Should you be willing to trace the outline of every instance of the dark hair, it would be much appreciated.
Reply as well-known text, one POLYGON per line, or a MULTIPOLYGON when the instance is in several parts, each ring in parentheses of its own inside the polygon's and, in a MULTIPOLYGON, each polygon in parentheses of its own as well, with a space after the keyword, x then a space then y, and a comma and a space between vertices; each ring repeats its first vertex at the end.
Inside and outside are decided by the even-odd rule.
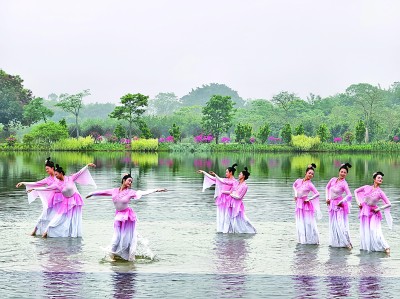
POLYGON ((380 171, 373 173, 373 179, 374 179, 379 175, 381 175, 383 178, 384 174, 380 171))
POLYGON ((132 177, 130 173, 128 174, 126 174, 122 177, 121 184, 123 184, 123 182, 129 178, 133 178, 132 177))
POLYGON ((64 175, 65 175, 65 172, 61 166, 58 165, 60 164, 56 164, 55 169, 56 172, 61 173, 64 175))
POLYGON ((250 174, 247 167, 244 167, 244 170, 241 171, 245 178, 246 181, 250 175, 250 174))
POLYGON ((350 168, 353 166, 349 163, 344 163, 343 165, 342 163, 339 169, 339 172, 341 169, 345 169, 348 173, 349 169, 350 168))
POLYGON ((46 166, 50 167, 54 169, 55 167, 54 162, 50 160, 52 158, 48 157, 45 161, 45 166, 46 166))
POLYGON ((317 166, 315 165, 317 164, 312 163, 311 164, 307 166, 307 168, 305 172, 306 174, 309 170, 313 170, 314 171, 317 166))
POLYGON ((231 166, 227 168, 229 172, 231 172, 233 176, 234 174, 235 173, 237 164, 236 163, 231 166))

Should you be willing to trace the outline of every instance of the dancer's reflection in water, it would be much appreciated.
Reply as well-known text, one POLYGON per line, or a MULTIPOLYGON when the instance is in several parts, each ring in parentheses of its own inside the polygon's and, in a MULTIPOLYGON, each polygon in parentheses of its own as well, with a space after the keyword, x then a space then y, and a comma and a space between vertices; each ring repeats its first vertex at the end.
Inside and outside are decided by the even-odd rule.
POLYGON ((64 296, 64 298, 79 297, 85 297, 82 287, 82 283, 85 278, 85 274, 82 270, 83 264, 81 253, 83 244, 81 238, 52 238, 45 241, 41 239, 37 242, 37 248, 39 252, 37 256, 43 269, 43 287, 44 291, 49 298, 64 296))
POLYGON ((242 298, 246 297, 247 260, 248 256, 248 244, 255 235, 233 234, 217 234, 215 237, 215 260, 214 264, 215 266, 217 285, 219 295, 216 297, 223 298, 242 298))
POLYGON ((135 269, 133 264, 129 264, 121 262, 119 266, 117 262, 112 268, 114 272, 112 276, 112 280, 114 288, 113 291, 113 298, 120 299, 134 298, 138 294, 135 287, 137 274, 134 270, 135 269))
POLYGON ((341 298, 346 297, 350 295, 351 281, 351 273, 347 260, 351 253, 347 249, 341 248, 333 248, 329 247, 329 258, 325 265, 324 272, 328 275, 324 280, 328 287, 329 297, 334 298, 341 298))
POLYGON ((318 260, 318 255, 319 247, 316 245, 307 245, 297 244, 294 255, 294 259, 292 264, 293 280, 294 286, 295 298, 322 298, 320 291, 318 289, 318 274, 317 272, 320 268, 320 264, 318 260))
POLYGON ((388 294, 385 295, 384 282, 381 278, 381 276, 384 271, 383 267, 381 264, 381 259, 385 257, 385 254, 381 252, 365 252, 361 251, 360 255, 359 268, 359 284, 358 288, 359 292, 359 298, 389 298, 388 294))

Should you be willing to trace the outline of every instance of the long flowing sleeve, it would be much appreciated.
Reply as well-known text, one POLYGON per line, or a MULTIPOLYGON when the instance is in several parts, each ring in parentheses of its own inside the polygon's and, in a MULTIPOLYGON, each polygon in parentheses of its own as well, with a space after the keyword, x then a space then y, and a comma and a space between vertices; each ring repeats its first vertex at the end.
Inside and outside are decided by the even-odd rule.
POLYGON ((97 188, 96 184, 93 179, 90 173, 88 166, 86 164, 81 170, 76 173, 70 175, 71 180, 82 185, 92 185, 96 188, 97 188))
POLYGON ((365 188, 369 185, 365 185, 365 186, 360 187, 354 190, 354 193, 357 204, 361 204, 364 200, 363 199, 363 195, 365 191, 365 188))
POLYGON ((312 201, 312 203, 316 212, 317 218, 317 219, 321 219, 322 217, 322 215, 320 207, 319 197, 319 193, 315 187, 310 180, 309 185, 310 190, 314 195, 308 200, 312 201))
MULTIPOLYGON (((138 200, 143 196, 157 192, 158 189, 148 189, 150 190, 141 191, 143 190, 138 190, 134 193, 137 193, 131 198, 138 200)), ((133 189, 132 191, 134 191, 133 189)))
POLYGON ((380 210, 384 210, 385 217, 389 228, 392 229, 393 221, 393 219, 391 215, 390 210, 391 204, 385 193, 381 190, 380 194, 382 201, 386 204, 380 208, 380 210))
POLYGON ((247 192, 248 188, 247 184, 241 184, 237 190, 236 190, 231 193, 231 197, 237 200, 242 200, 245 195, 247 192))
POLYGON ((298 179, 293 183, 294 197, 297 197, 298 195, 297 190, 297 186, 299 179, 298 179))
MULTIPOLYGON (((51 177, 48 177, 36 182, 23 182, 21 183, 25 185, 26 191, 27 191, 34 188, 52 184, 53 180, 51 177)), ((29 204, 32 203, 35 199, 39 197, 39 195, 37 191, 34 190, 28 193, 28 202, 29 204)))
POLYGON ((32 192, 37 192, 37 193, 41 200, 43 207, 44 208, 48 208, 48 202, 52 199, 55 194, 56 193, 61 191, 58 186, 57 182, 56 182, 52 184, 52 185, 40 187, 35 187, 32 192))
POLYGON ((344 182, 344 192, 346 193, 346 197, 345 195, 344 200, 348 202, 350 204, 352 200, 352 194, 350 190, 347 182, 344 182))
POLYGON ((216 183, 216 178, 213 176, 204 171, 201 172, 204 174, 204 177, 202 191, 203 193, 205 190, 205 189, 209 188, 216 183))
POLYGON ((87 195, 89 196, 112 196, 113 194, 114 189, 108 189, 104 190, 101 190, 92 192, 87 195))
POLYGON ((335 178, 332 178, 328 183, 326 187, 325 194, 326 192, 325 196, 326 194, 326 202, 329 198, 330 200, 330 188, 332 184, 332 183, 335 178))

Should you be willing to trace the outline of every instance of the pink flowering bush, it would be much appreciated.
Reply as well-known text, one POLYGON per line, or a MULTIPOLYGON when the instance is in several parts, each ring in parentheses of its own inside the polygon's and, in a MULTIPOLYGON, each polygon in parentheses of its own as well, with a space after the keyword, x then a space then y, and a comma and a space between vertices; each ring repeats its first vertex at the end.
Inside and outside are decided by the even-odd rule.
POLYGON ((268 137, 268 142, 274 144, 283 142, 282 141, 282 139, 277 137, 271 136, 268 137))
POLYGON ((131 142, 132 141, 128 138, 121 138, 120 141, 121 144, 125 144, 129 145, 131 142))
POLYGON ((393 139, 394 142, 399 142, 400 139, 399 136, 394 136, 393 139))
POLYGON ((251 137, 249 140, 249 141, 251 144, 255 143, 256 139, 255 137, 251 137))
POLYGON ((17 141, 16 137, 14 135, 10 135, 7 139, 6 137, 6 142, 8 146, 14 146, 17 141))
POLYGON ((197 143, 211 143, 214 138, 212 135, 205 135, 201 134, 199 135, 194 137, 194 141, 197 143))
POLYGON ((106 133, 104 136, 104 137, 108 142, 112 143, 116 143, 118 140, 118 138, 114 135, 110 133, 106 133))
POLYGON ((342 138, 340 137, 335 137, 333 140, 334 143, 338 143, 342 142, 342 138))
POLYGON ((226 144, 231 142, 231 139, 228 137, 222 137, 221 139, 221 143, 226 144))
POLYGON ((165 138, 164 137, 160 137, 158 140, 159 143, 172 143, 174 142, 174 138, 173 136, 169 136, 165 138))

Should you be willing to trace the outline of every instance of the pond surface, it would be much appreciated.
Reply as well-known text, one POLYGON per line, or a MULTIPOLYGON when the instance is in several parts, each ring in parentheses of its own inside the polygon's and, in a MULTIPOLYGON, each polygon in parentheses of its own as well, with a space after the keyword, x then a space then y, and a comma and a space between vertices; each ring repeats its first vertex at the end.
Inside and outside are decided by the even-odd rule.
MULTIPOLYGON (((372 172, 379 170, 385 173, 383 189, 392 202, 398 201, 400 186, 400 165, 396 155, 280 154, 136 154, 114 153, 0 153, 0 298, 50 298, 57 297, 80 298, 131 298, 146 297, 169 298, 189 297, 204 298, 245 298, 281 296, 287 298, 338 298, 346 296, 356 298, 393 298, 400 292, 400 251, 399 222, 400 204, 394 203, 391 211, 394 221, 393 230, 389 230, 384 220, 382 224, 383 232, 392 250, 390 258, 383 253, 367 253, 359 251, 358 218, 354 207, 350 217, 350 222, 353 250, 330 248, 328 244, 328 219, 326 210, 323 206, 323 219, 318 222, 321 244, 317 246, 296 244, 292 184, 297 177, 302 177, 308 163, 318 164, 313 182, 324 200, 325 187, 330 178, 337 175, 340 164, 348 161, 353 165, 347 178, 351 190, 363 185, 372 183, 372 172), (94 162, 98 167, 90 171, 100 190, 119 186, 121 175, 131 171, 134 178, 133 189, 167 188, 169 192, 152 194, 132 203, 139 219, 138 229, 144 241, 139 251, 143 256, 134 262, 112 261, 105 254, 113 233, 114 208, 111 199, 98 197, 86 200, 83 212, 83 238, 42 238, 29 236, 42 209, 40 199, 29 205, 24 188, 14 188, 19 181, 36 181, 45 177, 44 160, 49 155, 69 173, 75 172, 87 163, 94 162), (246 214, 259 232, 254 236, 216 234, 215 211, 212 189, 201 192, 203 176, 196 173, 196 169, 213 170, 223 177, 226 167, 238 162, 240 170, 245 166, 250 168, 249 190, 245 198, 246 214)), ((94 190, 91 186, 77 186, 83 196, 94 190)))

